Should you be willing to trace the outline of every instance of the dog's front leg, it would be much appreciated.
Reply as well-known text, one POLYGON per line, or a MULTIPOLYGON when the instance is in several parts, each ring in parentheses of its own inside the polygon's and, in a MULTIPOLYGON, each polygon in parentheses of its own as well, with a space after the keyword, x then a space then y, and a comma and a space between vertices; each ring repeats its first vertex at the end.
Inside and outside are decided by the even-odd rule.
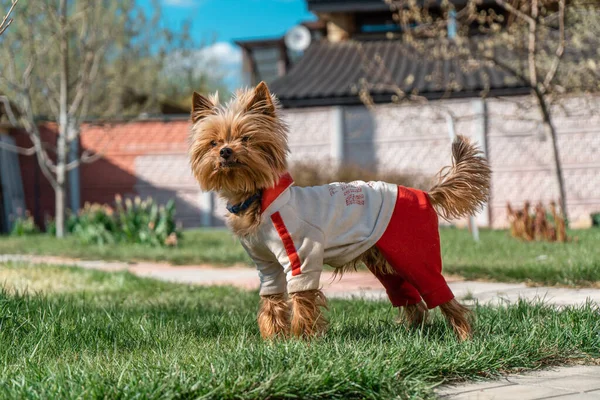
POLYGON ((261 336, 266 339, 278 336, 282 336, 284 337, 289 335, 290 315, 289 304, 284 294, 276 294, 272 295, 262 295, 257 319, 261 336))
POLYGON ((326 330, 328 322, 322 310, 327 308, 327 302, 326 298, 321 290, 312 290, 297 292, 291 294, 292 311, 291 330, 293 336, 307 338, 323 334, 326 330))

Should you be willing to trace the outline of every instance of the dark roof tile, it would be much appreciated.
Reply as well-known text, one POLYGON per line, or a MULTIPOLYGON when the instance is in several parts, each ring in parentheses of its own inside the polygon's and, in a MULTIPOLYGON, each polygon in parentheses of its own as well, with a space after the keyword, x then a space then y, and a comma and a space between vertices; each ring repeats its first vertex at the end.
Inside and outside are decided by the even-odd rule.
POLYGON ((433 98, 445 95, 475 96, 481 91, 487 89, 523 93, 523 86, 503 72, 488 67, 468 68, 452 59, 439 60, 420 57, 415 49, 399 41, 390 40, 365 42, 350 41, 337 43, 323 41, 315 43, 308 48, 304 55, 288 73, 271 84, 271 89, 279 98, 285 107, 345 104, 360 104, 357 89, 363 81, 367 81, 375 100, 381 102, 390 102, 395 86, 406 92, 415 91, 424 96, 433 98))

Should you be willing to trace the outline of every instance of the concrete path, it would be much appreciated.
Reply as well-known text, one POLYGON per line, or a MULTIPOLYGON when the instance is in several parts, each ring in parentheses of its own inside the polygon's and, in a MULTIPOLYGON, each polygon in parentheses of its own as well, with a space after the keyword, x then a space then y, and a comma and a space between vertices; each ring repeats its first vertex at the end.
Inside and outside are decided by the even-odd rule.
MULTIPOLYGON (((520 375, 512 375, 498 380, 439 387, 436 392, 442 399, 459 400, 480 400, 581 399, 600 400, 600 366, 566 367, 520 375)), ((12 261, 39 264, 69 265, 108 271, 128 271, 139 276, 187 284, 210 285, 232 285, 247 289, 257 289, 259 283, 255 269, 242 265, 217 268, 209 265, 191 266, 172 266, 167 264, 147 263, 130 263, 76 260, 57 257, 48 257, 13 255, 0 255, 0 263, 12 261)), ((600 303, 600 289, 573 289, 546 287, 528 287, 524 284, 516 284, 464 281, 448 276, 449 284, 458 299, 465 303, 477 301, 488 304, 500 304, 513 302, 520 298, 533 300, 542 299, 549 304, 560 306, 580 304, 588 300, 600 303)), ((368 272, 358 272, 347 274, 340 280, 334 279, 332 272, 326 272, 322 280, 324 292, 330 298, 350 298, 385 299, 385 292, 374 276, 368 272)))
POLYGON ((519 375, 512 375, 500 380, 465 384, 454 386, 447 386, 440 388, 437 392, 441 399, 448 400, 516 400, 551 399, 560 400, 600 400, 600 366, 578 366, 576 367, 563 367, 519 375))
MULTIPOLYGON (((229 267, 214 267, 209 265, 189 266, 174 266, 167 264, 139 262, 133 263, 79 260, 57 257, 18 255, 0 255, 0 262, 14 261, 21 262, 79 266, 79 267, 111 271, 125 270, 142 277, 148 277, 173 282, 202 285, 231 285, 247 289, 258 289, 259 282, 256 271, 252 268, 241 265, 229 267)), ((522 283, 503 283, 464 281, 451 276, 446 279, 458 299, 467 304, 477 301, 482 304, 499 304, 514 302, 520 298, 531 299, 541 299, 548 303, 560 306, 581 304, 588 300, 600 303, 600 289, 573 289, 549 287, 529 287, 522 283)), ((331 271, 326 271, 322 278, 323 289, 327 296, 334 298, 350 298, 385 299, 386 295, 381 285, 371 273, 365 271, 349 273, 339 279, 335 279, 331 271)))

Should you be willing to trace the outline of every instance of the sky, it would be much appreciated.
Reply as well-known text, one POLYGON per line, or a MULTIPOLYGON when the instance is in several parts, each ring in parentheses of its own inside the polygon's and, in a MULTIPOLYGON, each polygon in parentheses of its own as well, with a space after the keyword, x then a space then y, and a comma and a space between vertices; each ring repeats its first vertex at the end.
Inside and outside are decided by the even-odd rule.
MULTIPOLYGON (((317 19, 314 15, 308 12, 305 0, 161 0, 164 24, 175 30, 179 28, 183 21, 191 21, 194 39, 198 42, 216 37, 216 42, 209 48, 202 50, 203 56, 212 57, 218 60, 226 77, 225 82, 231 91, 241 84, 241 51, 232 41, 262 38, 269 38, 281 36, 290 28, 302 21, 317 19)), ((151 12, 151 0, 138 0, 139 4, 151 12)))

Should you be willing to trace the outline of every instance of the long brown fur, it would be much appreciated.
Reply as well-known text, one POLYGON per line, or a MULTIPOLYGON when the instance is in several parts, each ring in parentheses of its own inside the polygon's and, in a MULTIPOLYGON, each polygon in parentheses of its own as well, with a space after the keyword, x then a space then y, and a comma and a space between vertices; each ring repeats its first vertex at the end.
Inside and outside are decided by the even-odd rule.
MULTIPOLYGON (((279 178, 287 169, 287 158, 289 151, 287 140, 287 127, 278 114, 278 102, 262 81, 255 89, 239 91, 233 99, 224 105, 220 104, 218 96, 206 97, 194 92, 193 98, 190 155, 192 171, 202 189, 215 191, 231 204, 238 204, 264 189, 274 186, 279 178), (232 156, 227 159, 221 157, 220 150, 226 147, 230 149, 232 156)), ((481 151, 462 136, 458 136, 452 145, 453 165, 439 172, 439 183, 430 190, 429 195, 432 204, 444 219, 457 218, 472 214, 481 208, 489 194, 491 173, 487 161, 481 157, 481 151)), ((290 294, 290 305, 284 295, 262 296, 258 319, 261 335, 266 338, 290 334, 305 338, 325 333, 327 320, 323 312, 327 307, 326 298, 319 289, 290 294)), ((255 234, 261 222, 260 204, 255 202, 244 212, 228 215, 228 223, 235 235, 246 237, 255 234)), ((362 262, 379 274, 394 274, 394 270, 375 246, 356 259, 336 270, 337 275, 356 268, 362 262)), ((469 338, 471 332, 468 317, 468 310, 453 300, 440 306, 443 313, 461 339, 469 338)), ((421 325, 427 318, 427 308, 422 303, 404 308, 404 317, 410 325, 421 325)))
POLYGON ((421 301, 420 303, 415 304, 404 307, 400 310, 400 321, 405 323, 411 327, 417 327, 421 326, 427 322, 428 314, 428 310, 425 304, 421 301))
POLYGON ((277 336, 286 337, 289 335, 290 320, 290 309, 289 304, 284 294, 261 296, 260 306, 257 319, 261 336, 266 339, 273 338, 277 336))
POLYGON ((440 171, 439 182, 429 190, 429 196, 433 206, 437 209, 439 215, 446 220, 461 218, 473 214, 481 209, 489 197, 491 174, 491 170, 486 159, 481 156, 483 152, 476 146, 472 145, 466 137, 458 135, 452 145, 453 165, 440 171))
POLYGON ((334 279, 338 278, 340 279, 346 273, 356 271, 359 265, 364 264, 373 272, 377 272, 381 274, 393 274, 396 272, 381 253, 377 247, 373 246, 353 260, 335 269, 333 275, 334 279))
POLYGON ((460 340, 467 340, 471 338, 472 332, 471 325, 469 320, 472 314, 470 310, 454 299, 446 303, 440 305, 440 310, 453 329, 460 340))
MULTIPOLYGON (((231 101, 224 105, 219 104, 218 95, 207 98, 197 93, 193 97, 190 155, 192 171, 203 190, 215 191, 231 204, 240 203, 262 189, 274 186, 281 174, 287 170, 287 156, 289 152, 287 141, 287 125, 278 115, 278 101, 269 91, 265 84, 261 83, 253 90, 240 90, 231 101), (224 165, 219 153, 224 146, 233 149, 235 165, 224 165)), ((251 208, 238 215, 229 214, 228 221, 234 233, 240 236, 246 236, 255 233, 260 223, 260 208, 255 204, 251 208)))
POLYGON ((327 308, 327 302, 325 297, 321 290, 307 290, 309 291, 298 292, 291 294, 292 309, 291 334, 296 337, 303 338, 307 338, 320 335, 325 333, 328 322, 322 311, 327 308))

